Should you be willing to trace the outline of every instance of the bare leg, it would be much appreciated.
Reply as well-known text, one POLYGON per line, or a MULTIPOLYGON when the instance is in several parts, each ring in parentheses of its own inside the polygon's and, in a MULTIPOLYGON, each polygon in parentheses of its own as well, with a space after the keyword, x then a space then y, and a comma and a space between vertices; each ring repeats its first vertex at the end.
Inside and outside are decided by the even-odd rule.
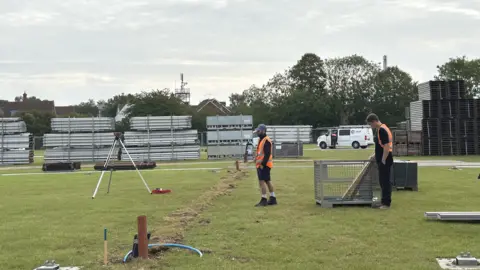
POLYGON ((272 184, 271 185, 271 181, 267 181, 269 182, 266 182, 266 184, 268 187, 269 192, 271 193, 275 192, 275 190, 272 184))
POLYGON ((267 186, 266 181, 260 180, 259 183, 261 191, 261 193, 262 197, 266 198, 267 194, 267 186))

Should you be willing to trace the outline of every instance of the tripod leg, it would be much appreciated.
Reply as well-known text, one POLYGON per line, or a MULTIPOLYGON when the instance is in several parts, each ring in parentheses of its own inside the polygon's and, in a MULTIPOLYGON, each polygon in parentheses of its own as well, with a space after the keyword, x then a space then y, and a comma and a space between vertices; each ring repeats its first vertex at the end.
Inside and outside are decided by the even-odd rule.
POLYGON ((112 168, 110 171, 110 174, 108 186, 107 193, 109 193, 110 189, 111 182, 112 178, 113 170, 112 168))
POLYGON ((105 173, 105 169, 106 169, 108 165, 112 154, 116 145, 116 140, 115 140, 110 150, 106 160, 104 164, 104 167, 100 176, 96 187, 94 192, 92 196, 92 199, 94 199, 97 193, 103 177, 105 173))
POLYGON ((146 182, 143 177, 129 153, 122 141, 119 141, 119 142, 121 146, 132 163, 134 167, 144 184, 146 188, 150 194, 152 193, 146 182))

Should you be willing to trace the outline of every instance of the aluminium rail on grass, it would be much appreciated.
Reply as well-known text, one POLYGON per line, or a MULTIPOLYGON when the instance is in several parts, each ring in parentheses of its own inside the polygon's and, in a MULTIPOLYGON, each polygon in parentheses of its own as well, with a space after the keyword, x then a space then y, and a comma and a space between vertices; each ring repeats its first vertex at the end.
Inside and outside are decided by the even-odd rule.
POLYGON ((424 215, 427 219, 435 219, 445 221, 480 221, 480 212, 425 212, 424 215))

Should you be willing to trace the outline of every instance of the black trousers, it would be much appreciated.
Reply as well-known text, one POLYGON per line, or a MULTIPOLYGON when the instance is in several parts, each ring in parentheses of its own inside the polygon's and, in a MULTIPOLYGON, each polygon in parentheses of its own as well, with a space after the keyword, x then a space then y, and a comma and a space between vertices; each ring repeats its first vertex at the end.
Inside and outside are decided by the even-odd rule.
POLYGON ((377 163, 378 165, 379 178, 379 182, 382 192, 382 196, 381 201, 382 205, 390 206, 392 201, 391 197, 392 193, 392 185, 390 181, 391 174, 391 170, 393 163, 393 162, 387 160, 386 164, 380 163, 382 162, 377 163))

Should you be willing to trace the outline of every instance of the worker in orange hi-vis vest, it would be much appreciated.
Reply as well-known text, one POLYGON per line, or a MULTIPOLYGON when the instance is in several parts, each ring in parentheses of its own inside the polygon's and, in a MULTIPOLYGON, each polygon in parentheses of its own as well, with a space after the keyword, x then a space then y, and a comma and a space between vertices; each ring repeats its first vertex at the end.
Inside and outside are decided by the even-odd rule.
POLYGON ((393 165, 393 157, 392 153, 393 147, 393 139, 392 134, 389 128, 384 124, 380 121, 377 115, 372 113, 368 115, 366 121, 372 128, 377 130, 375 138, 375 156, 378 167, 379 177, 379 181, 382 192, 381 205, 377 208, 382 209, 389 209, 391 205, 392 185, 390 181, 391 175, 391 169, 393 165))
POLYGON ((273 186, 271 182, 271 176, 270 174, 273 167, 273 144, 270 138, 266 134, 267 130, 265 124, 261 124, 253 131, 258 135, 259 139, 256 151, 255 163, 256 163, 257 174, 261 191, 261 199, 259 203, 254 206, 261 207, 269 205, 276 205, 277 202, 273 186), (267 187, 271 195, 267 201, 267 187))

